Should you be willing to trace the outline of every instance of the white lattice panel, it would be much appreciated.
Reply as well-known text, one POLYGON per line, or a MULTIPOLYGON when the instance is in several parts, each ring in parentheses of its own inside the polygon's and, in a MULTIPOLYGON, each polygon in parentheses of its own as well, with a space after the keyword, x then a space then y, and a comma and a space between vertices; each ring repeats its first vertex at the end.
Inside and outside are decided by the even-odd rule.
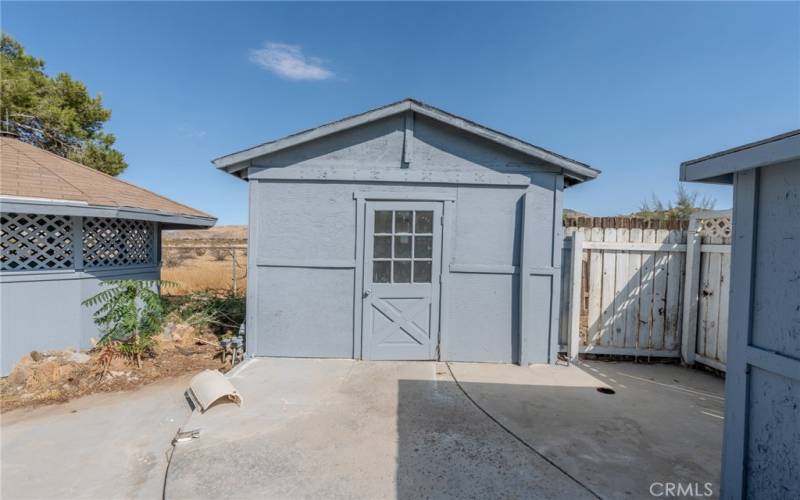
POLYGON ((154 261, 153 225, 149 222, 139 220, 98 218, 85 218, 83 225, 83 257, 85 267, 111 267, 150 264, 154 261))
POLYGON ((0 217, 0 267, 3 271, 16 270, 42 270, 72 268, 73 264, 73 255, 72 226, 70 217, 51 215, 4 213, 0 217))
POLYGON ((727 216, 720 217, 715 217, 702 219, 700 222, 699 229, 701 236, 706 237, 712 237, 727 238, 731 236, 732 225, 731 222, 731 217, 727 216))

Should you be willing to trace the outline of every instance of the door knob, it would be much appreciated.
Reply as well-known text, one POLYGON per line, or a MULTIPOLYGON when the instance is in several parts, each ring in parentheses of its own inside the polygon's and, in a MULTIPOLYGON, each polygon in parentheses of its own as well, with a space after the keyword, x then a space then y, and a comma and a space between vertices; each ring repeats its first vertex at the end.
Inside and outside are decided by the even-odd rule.
POLYGON ((365 289, 363 293, 363 298, 366 298, 372 294, 372 290, 369 289, 365 289))

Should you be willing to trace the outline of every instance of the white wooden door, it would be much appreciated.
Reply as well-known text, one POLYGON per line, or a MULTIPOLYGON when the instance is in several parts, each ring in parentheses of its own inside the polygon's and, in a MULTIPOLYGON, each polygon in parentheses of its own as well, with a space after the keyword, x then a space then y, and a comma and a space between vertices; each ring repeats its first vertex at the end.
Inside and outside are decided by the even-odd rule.
POLYGON ((365 223, 363 318, 363 359, 384 360, 432 360, 438 358, 439 322, 439 297, 441 268, 442 206, 441 202, 367 202, 365 223))

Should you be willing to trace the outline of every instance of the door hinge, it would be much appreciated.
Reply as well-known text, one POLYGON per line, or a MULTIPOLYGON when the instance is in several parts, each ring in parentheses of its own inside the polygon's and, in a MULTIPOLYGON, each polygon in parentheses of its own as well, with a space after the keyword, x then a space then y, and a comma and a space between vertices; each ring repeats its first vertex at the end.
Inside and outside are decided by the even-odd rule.
POLYGON ((444 226, 444 217, 442 214, 440 217, 440 225, 443 226, 444 226))

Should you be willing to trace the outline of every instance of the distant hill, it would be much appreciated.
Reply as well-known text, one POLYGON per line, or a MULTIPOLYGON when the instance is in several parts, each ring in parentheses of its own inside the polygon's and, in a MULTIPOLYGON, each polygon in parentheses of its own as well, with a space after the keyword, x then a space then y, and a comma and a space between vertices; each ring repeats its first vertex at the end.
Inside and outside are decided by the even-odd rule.
POLYGON ((223 225, 201 230, 167 230, 162 232, 164 240, 247 240, 247 225, 223 225))
POLYGON ((583 213, 572 209, 564 208, 563 211, 564 217, 570 218, 585 217, 593 217, 589 214, 583 213))

